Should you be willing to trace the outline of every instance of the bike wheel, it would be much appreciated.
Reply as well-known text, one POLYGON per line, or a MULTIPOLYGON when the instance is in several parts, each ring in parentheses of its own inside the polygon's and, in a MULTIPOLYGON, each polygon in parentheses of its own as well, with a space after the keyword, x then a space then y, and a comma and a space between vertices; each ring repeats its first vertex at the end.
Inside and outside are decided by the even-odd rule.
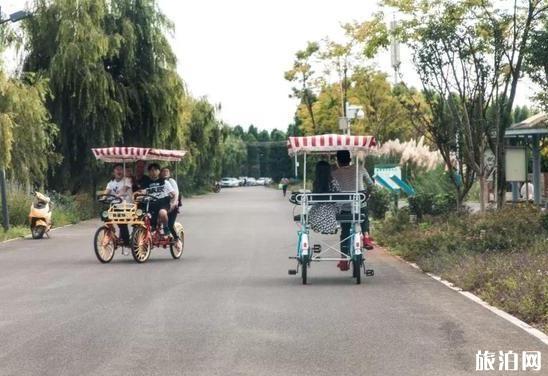
POLYGON ((170 250, 171 254, 174 259, 178 259, 182 256, 184 249, 184 240, 185 242, 184 235, 184 231, 181 229, 178 234, 181 245, 180 249, 177 248, 176 244, 170 244, 170 250))
POLYGON ((151 251, 151 245, 147 235, 147 230, 143 227, 138 227, 133 231, 131 239, 131 247, 132 255, 135 261, 139 263, 144 263, 149 259, 151 251))
POLYGON ((31 234, 33 239, 40 239, 44 236, 46 229, 46 227, 44 226, 31 226, 31 234))
POLYGON ((95 234, 94 239, 94 248, 97 259, 102 263, 109 263, 113 258, 115 251, 114 237, 112 231, 108 227, 104 226, 98 229, 95 234))
POLYGON ((362 259, 362 255, 355 255, 352 262, 353 264, 353 277, 356 278, 356 284, 361 284, 361 277, 362 259))
POLYGON ((305 285, 307 284, 307 277, 308 261, 306 257, 305 257, 302 262, 301 268, 302 278, 302 284, 305 285))

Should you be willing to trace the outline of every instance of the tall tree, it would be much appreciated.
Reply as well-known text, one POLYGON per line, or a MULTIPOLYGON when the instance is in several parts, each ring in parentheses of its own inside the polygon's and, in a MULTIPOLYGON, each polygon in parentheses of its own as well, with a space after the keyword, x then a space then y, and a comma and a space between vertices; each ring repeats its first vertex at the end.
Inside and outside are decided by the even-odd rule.
POLYGON ((46 174, 49 165, 56 165, 60 160, 59 155, 53 151, 53 141, 57 132, 57 127, 50 121, 50 117, 45 105, 48 89, 46 81, 40 78, 28 75, 24 80, 13 78, 8 78, 2 70, 0 73, 0 169, 6 170, 8 177, 12 180, 27 186, 44 186, 46 174))
POLYGON ((180 102, 183 95, 183 85, 175 70, 175 59, 165 35, 171 25, 158 9, 155 0, 122 0, 118 1, 96 0, 36 0, 34 17, 26 21, 28 55, 25 62, 24 71, 38 72, 49 79, 52 98, 47 104, 53 119, 60 127, 57 149, 64 157, 63 170, 69 173, 58 175, 56 182, 59 188, 68 188, 74 191, 92 183, 94 174, 89 171, 95 165, 89 149, 93 147, 115 145, 172 146, 165 143, 180 143, 180 102))
POLYGON ((527 49, 526 62, 526 70, 533 81, 540 87, 540 91, 535 96, 535 98, 541 107, 548 112, 548 14, 543 14, 543 27, 533 31, 531 38, 531 42, 527 49))
POLYGON ((313 126, 316 130, 316 122, 312 106, 315 100, 314 91, 318 86, 318 78, 315 71, 313 69, 313 65, 320 47, 317 42, 308 42, 306 48, 297 52, 295 60, 292 69, 286 71, 284 76, 287 81, 297 84, 292 89, 292 96, 299 99, 305 106, 307 110, 313 126))
POLYGON ((504 173, 504 134, 512 119, 511 115, 518 82, 523 72, 523 62, 531 31, 538 27, 538 21, 547 4, 545 0, 516 1, 512 10, 497 8, 487 1, 455 2, 447 0, 437 0, 426 3, 419 0, 385 0, 383 4, 395 7, 408 16, 399 29, 400 35, 414 49, 416 65, 427 93, 435 93, 434 97, 447 103, 439 107, 448 110, 459 130, 468 164, 483 181, 488 172, 484 157, 488 145, 496 156, 498 194, 497 198, 498 206, 502 206, 506 189, 504 173), (487 116, 490 106, 494 114, 491 118, 487 116))
MULTIPOLYGON (((7 174, 8 179, 24 185, 30 189, 30 185, 43 186, 48 166, 57 164, 60 160, 59 155, 54 152, 52 145, 57 133, 57 127, 51 122, 51 118, 45 105, 50 93, 47 80, 35 74, 24 74, 20 76, 9 77, 0 64, 0 169, 7 174)), ((0 53, 18 41, 18 37, 8 24, 4 23, 0 28, 0 53)))

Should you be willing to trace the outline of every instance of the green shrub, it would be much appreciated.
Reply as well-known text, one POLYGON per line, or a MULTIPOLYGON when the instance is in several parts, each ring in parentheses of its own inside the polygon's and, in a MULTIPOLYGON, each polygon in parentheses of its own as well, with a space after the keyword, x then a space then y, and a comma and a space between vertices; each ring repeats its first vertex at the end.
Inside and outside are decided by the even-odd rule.
MULTIPOLYGON (((96 203, 92 196, 88 194, 79 194, 75 196, 65 195, 54 192, 46 192, 53 204, 53 213, 52 217, 54 226, 60 226, 77 222, 98 216, 98 208, 96 203)), ((33 198, 32 196, 27 194, 22 189, 12 189, 7 193, 9 216, 10 226, 19 226, 27 229, 29 225, 28 217, 33 198)), ((1 213, 0 214, 0 220, 3 220, 1 213)))
POLYGON ((482 214, 450 215, 442 217, 425 215, 422 223, 415 225, 410 223, 407 215, 403 214, 388 218, 376 226, 376 238, 380 243, 389 247, 392 252, 418 264, 423 270, 435 273, 465 289, 474 292, 490 303, 546 331, 548 326, 548 230, 544 227, 546 218, 535 209, 528 206, 507 208, 482 214))
POLYGON ((541 220, 542 226, 545 231, 548 231, 548 213, 546 213, 541 216, 541 220))
MULTIPOLYGON (((9 214, 9 219, 10 225, 17 226, 23 226, 28 225, 28 216, 30 211, 30 207, 32 200, 31 196, 26 194, 21 190, 9 190, 7 193, 8 210, 9 214)), ((0 212, 0 218, 3 222, 3 216, 0 212)))
POLYGON ((409 206, 412 213, 416 215, 420 219, 427 215, 445 215, 454 212, 456 208, 456 191, 443 167, 438 167, 437 169, 430 171, 423 172, 416 177, 411 183, 416 191, 416 195, 409 198, 409 206))
POLYGON ((368 209, 369 213, 373 218, 378 219, 384 219, 386 213, 389 209, 391 201, 391 197, 387 190, 381 188, 375 185, 372 189, 370 198, 368 202, 368 209))

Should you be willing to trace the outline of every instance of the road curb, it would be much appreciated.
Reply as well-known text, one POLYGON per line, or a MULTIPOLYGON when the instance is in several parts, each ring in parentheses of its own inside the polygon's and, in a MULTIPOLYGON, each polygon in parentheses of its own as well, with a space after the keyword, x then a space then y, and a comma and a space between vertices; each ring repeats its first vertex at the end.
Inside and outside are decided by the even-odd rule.
MULTIPOLYGON (((65 225, 59 227, 55 227, 50 230, 50 232, 54 232, 54 231, 77 225, 82 224, 86 222, 94 220, 95 219, 87 219, 89 220, 84 220, 77 223, 73 223, 65 225)), ((33 237, 29 234, 26 235, 21 237, 18 237, 0 242, 0 245, 11 242, 19 240, 27 239, 31 239, 33 237)))
MULTIPOLYGON (((469 291, 466 291, 450 282, 445 280, 434 274, 423 271, 417 264, 408 261, 397 255, 394 255, 389 252, 387 252, 397 259, 435 280, 441 283, 452 290, 464 296, 470 300, 482 306, 502 318, 523 330, 529 334, 535 337, 548 346, 548 335, 510 314, 498 308, 491 305, 469 291)), ((380 247, 378 248, 385 249, 380 247)))

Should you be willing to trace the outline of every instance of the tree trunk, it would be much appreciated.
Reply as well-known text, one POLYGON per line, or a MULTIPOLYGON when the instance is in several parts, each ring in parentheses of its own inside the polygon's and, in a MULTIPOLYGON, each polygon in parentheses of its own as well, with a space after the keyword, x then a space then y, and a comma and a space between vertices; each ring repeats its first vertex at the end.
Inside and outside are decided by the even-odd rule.
POLYGON ((483 173, 479 176, 480 190, 480 212, 484 214, 486 207, 486 197, 488 194, 487 184, 487 180, 485 174, 483 173))

